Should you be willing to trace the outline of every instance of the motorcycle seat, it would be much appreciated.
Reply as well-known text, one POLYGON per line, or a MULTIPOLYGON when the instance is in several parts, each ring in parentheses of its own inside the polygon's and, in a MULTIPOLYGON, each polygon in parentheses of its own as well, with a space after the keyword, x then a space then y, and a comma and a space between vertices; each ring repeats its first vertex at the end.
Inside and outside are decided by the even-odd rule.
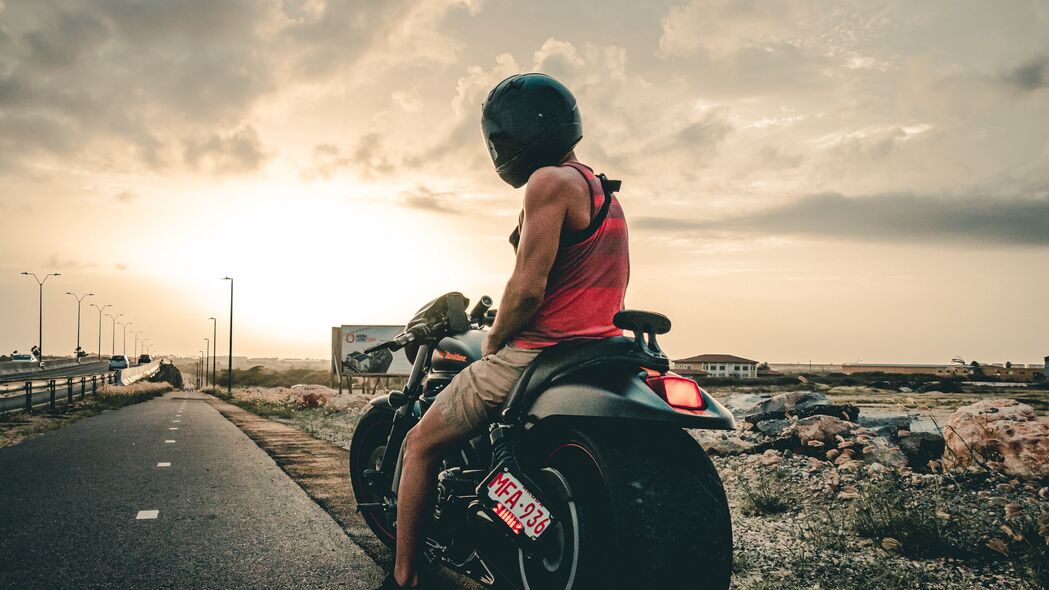
POLYGON ((544 349, 525 370, 510 390, 501 408, 500 414, 505 421, 512 422, 520 419, 537 397, 558 379, 584 368, 590 368, 611 363, 634 364, 638 369, 647 368, 663 371, 669 369, 669 360, 648 355, 638 348, 634 339, 620 336, 606 339, 592 340, 568 341, 544 349))

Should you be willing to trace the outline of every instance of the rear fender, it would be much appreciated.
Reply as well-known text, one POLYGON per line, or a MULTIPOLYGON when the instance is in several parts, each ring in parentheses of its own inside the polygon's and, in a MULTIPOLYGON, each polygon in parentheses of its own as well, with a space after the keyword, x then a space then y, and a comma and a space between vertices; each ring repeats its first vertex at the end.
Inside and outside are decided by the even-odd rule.
POLYGON ((528 413, 528 422, 533 423, 555 417, 590 417, 668 423, 683 428, 723 430, 731 430, 736 427, 732 414, 711 396, 703 391, 706 407, 702 414, 687 414, 674 410, 637 376, 606 381, 599 386, 587 383, 564 383, 556 385, 543 392, 533 404, 528 413))

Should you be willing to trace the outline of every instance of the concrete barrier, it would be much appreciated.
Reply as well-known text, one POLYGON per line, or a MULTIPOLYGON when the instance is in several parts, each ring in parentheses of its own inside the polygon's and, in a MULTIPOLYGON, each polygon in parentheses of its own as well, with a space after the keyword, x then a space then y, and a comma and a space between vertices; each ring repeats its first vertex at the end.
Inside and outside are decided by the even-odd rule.
POLYGON ((135 382, 153 376, 159 369, 160 363, 159 359, 145 365, 141 365, 130 367, 126 369, 117 370, 116 383, 119 385, 128 385, 135 382))
MULTIPOLYGON (((28 374, 78 366, 77 359, 68 358, 50 359, 45 360, 43 369, 39 365, 39 363, 15 362, 11 361, 0 363, 0 377, 5 376, 28 374)), ((90 359, 84 359, 84 362, 89 362, 95 360, 93 357, 90 359)))

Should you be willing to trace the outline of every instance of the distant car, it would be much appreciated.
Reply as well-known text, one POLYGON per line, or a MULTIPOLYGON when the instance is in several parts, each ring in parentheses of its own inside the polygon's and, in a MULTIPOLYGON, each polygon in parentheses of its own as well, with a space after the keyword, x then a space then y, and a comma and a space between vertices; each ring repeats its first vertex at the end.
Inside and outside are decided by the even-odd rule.
POLYGON ((112 370, 126 369, 129 368, 129 363, 127 358, 123 355, 115 355, 111 357, 109 364, 109 369, 112 370))
POLYGON ((11 358, 11 361, 14 362, 37 363, 37 358, 32 354, 23 353, 14 354, 11 358))
POLYGON ((138 360, 138 364, 147 364, 153 361, 149 354, 140 354, 138 360))

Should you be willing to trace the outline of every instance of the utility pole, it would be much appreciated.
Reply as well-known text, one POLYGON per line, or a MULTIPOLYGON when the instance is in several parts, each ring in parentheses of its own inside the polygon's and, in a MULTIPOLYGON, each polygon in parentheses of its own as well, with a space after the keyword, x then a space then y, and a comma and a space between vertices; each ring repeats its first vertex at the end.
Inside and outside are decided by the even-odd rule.
POLYGON ((23 272, 21 274, 26 276, 30 276, 38 282, 39 292, 39 320, 38 347, 39 362, 43 364, 44 356, 42 345, 43 303, 42 297, 43 289, 43 285, 49 277, 55 276, 56 277, 62 275, 59 273, 49 273, 44 276, 43 280, 39 279, 35 273, 23 272))
POLYGON ((77 343, 75 353, 78 363, 80 362, 81 354, 81 346, 80 342, 81 330, 81 301, 87 297, 95 295, 90 293, 80 296, 73 292, 66 292, 67 295, 72 295, 77 302, 77 343))
POLYGON ((211 372, 212 378, 212 386, 217 386, 216 380, 217 380, 216 364, 217 354, 217 320, 214 316, 209 318, 213 323, 213 334, 212 341, 214 345, 212 349, 212 359, 211 357, 212 368, 211 372))
POLYGON ((227 276, 222 279, 230 281, 230 311, 229 315, 230 319, 229 334, 229 345, 228 368, 228 391, 229 395, 232 395, 233 374, 232 372, 233 332, 233 279, 227 276))
POLYGON ((105 309, 112 306, 108 304, 101 307, 95 304, 91 304, 91 306, 97 309, 99 313, 98 330, 98 359, 101 360, 101 337, 102 319, 103 313, 105 309))
POLYGON ((106 318, 107 317, 111 319, 111 359, 115 354, 115 330, 116 320, 125 314, 118 314, 114 316, 110 314, 106 314, 106 318))

